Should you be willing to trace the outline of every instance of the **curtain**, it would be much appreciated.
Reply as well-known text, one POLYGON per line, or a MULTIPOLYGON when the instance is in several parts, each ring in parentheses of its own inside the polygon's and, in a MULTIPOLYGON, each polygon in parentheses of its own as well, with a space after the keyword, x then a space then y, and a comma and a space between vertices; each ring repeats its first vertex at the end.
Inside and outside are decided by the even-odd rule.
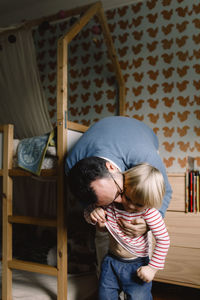
POLYGON ((41 83, 38 70, 35 51, 31 29, 23 28, 13 31, 6 31, 0 34, 0 124, 10 123, 15 125, 15 137, 20 139, 35 136, 42 135, 52 130, 52 126, 43 89, 41 83))

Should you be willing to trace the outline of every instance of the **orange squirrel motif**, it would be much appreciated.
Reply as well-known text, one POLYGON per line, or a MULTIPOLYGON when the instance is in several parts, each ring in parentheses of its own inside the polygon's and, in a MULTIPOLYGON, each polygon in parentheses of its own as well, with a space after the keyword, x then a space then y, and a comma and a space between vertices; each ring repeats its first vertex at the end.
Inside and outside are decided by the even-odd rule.
POLYGON ((132 46, 133 53, 135 54, 135 55, 140 53, 142 49, 143 45, 143 44, 140 43, 135 46, 132 46))
POLYGON ((148 85, 147 88, 149 92, 151 95, 157 92, 157 88, 160 86, 156 83, 151 86, 148 85))
POLYGON ((152 9, 156 6, 157 0, 150 0, 152 1, 147 1, 147 3, 146 4, 149 9, 152 9))
POLYGON ((158 32, 158 27, 154 28, 148 28, 147 31, 150 37, 155 38, 157 36, 158 32))
POLYGON ((182 158, 184 159, 178 158, 178 162, 181 168, 185 168, 187 164, 187 158, 182 158))
POLYGON ((164 19, 166 20, 170 20, 173 14, 173 9, 169 10, 171 11, 164 10, 160 13, 162 14, 164 19))
POLYGON ((129 27, 130 29, 132 26, 137 27, 140 25, 143 19, 143 16, 139 16, 136 18, 132 18, 132 21, 129 27))
POLYGON ((161 85, 163 86, 163 91, 166 93, 170 93, 172 91, 174 87, 174 83, 173 82, 171 83, 165 82, 161 85))
POLYGON ((103 109, 103 105, 102 104, 100 105, 96 104, 94 105, 95 111, 96 113, 100 114, 101 113, 103 109))
POLYGON ((168 142, 163 142, 162 144, 164 147, 166 151, 171 152, 172 152, 173 149, 175 144, 174 143, 173 141, 171 144, 168 142))
POLYGON ((143 80, 144 73, 143 72, 141 73, 134 72, 133 75, 133 76, 135 80, 135 81, 140 82, 141 82, 142 78, 143 80))
POLYGON ((88 101, 91 94, 89 93, 84 93, 86 94, 81 94, 81 99, 83 100, 83 104, 84 103, 88 101))
POLYGON ((188 130, 191 128, 188 126, 183 126, 182 128, 178 127, 177 130, 178 133, 180 137, 182 137, 186 135, 188 130))
POLYGON ((187 75, 187 72, 189 68, 190 67, 186 65, 181 68, 177 67, 177 73, 178 73, 180 77, 185 77, 183 76, 187 75))
POLYGON ((70 59, 69 60, 70 65, 73 66, 77 63, 77 61, 78 57, 76 56, 70 59))
POLYGON ((172 67, 171 67, 167 69, 163 69, 162 72, 166 79, 167 78, 168 78, 172 76, 173 75, 173 71, 176 70, 172 67))
POLYGON ((144 87, 140 85, 141 86, 139 86, 136 88, 132 87, 132 90, 135 96, 136 96, 140 95, 144 87))
POLYGON ((186 6, 185 8, 181 7, 176 8, 177 14, 181 17, 185 17, 188 12, 188 7, 186 6))
POLYGON ((163 48, 163 49, 167 50, 165 49, 170 49, 173 44, 173 38, 169 39, 171 40, 164 39, 162 40, 163 48))
POLYGON ((159 114, 157 114, 149 113, 148 116, 151 122, 153 123, 157 123, 157 122, 159 118, 159 114))
POLYGON ((146 73, 148 74, 150 79, 155 80, 156 80, 159 74, 159 71, 158 70, 152 71, 154 70, 150 70, 146 73))
POLYGON ((140 3, 134 4, 132 6, 132 10, 134 14, 138 13, 141 9, 141 7, 143 3, 142 2, 138 2, 140 3))
POLYGON ((129 35, 128 33, 124 33, 124 34, 118 36, 118 38, 121 44, 125 43, 126 42, 129 35))
POLYGON ((148 14, 147 17, 149 22, 154 24, 156 22, 158 15, 158 13, 154 13, 156 14, 148 14))
POLYGON ((197 136, 200 136, 200 128, 195 126, 194 128, 194 132, 195 132, 197 136))
POLYGON ((189 23, 188 21, 183 21, 182 23, 178 23, 177 22, 176 27, 179 32, 180 33, 181 33, 186 30, 187 26, 189 23))
POLYGON ((107 103, 106 105, 108 109, 108 111, 113 113, 114 112, 116 108, 116 104, 107 103))
POLYGON ((174 159, 175 161, 175 157, 171 157, 167 159, 165 158, 163 159, 164 163, 167 168, 171 167, 173 164, 174 159))
POLYGON ((94 80, 96 87, 100 87, 98 88, 102 87, 103 82, 104 84, 104 79, 95 78, 94 80))
POLYGON ((170 64, 171 63, 174 56, 174 54, 173 53, 169 54, 165 53, 160 56, 163 58, 164 62, 170 64))
POLYGON ((78 95, 79 94, 72 94, 74 95, 70 95, 69 98, 70 103, 72 104, 76 102, 78 95))
POLYGON ((180 113, 182 112, 178 112, 177 115, 180 121, 183 122, 188 119, 188 115, 191 113, 188 111, 183 111, 185 112, 180 113))
POLYGON ((139 40, 137 41, 141 40, 141 39, 143 35, 143 30, 139 32, 137 31, 133 31, 132 34, 135 40, 139 40))
POLYGON ((150 52, 153 52, 156 48, 158 44, 158 41, 154 41, 151 43, 147 43, 147 47, 150 52))
POLYGON ((184 46, 186 42, 189 37, 185 35, 183 36, 179 39, 180 38, 176 38, 176 44, 180 47, 184 46))
POLYGON ((162 100, 164 103, 166 107, 171 107, 173 105, 174 101, 174 97, 171 98, 165 97, 163 98, 162 99, 162 100))
POLYGON ((94 92, 94 97, 96 101, 100 100, 102 98, 103 92, 104 91, 97 91, 99 92, 94 92))
POLYGON ((195 114, 197 119, 200 120, 200 110, 196 110, 195 112, 194 110, 194 114, 195 114))
POLYGON ((154 99, 156 100, 150 98, 150 99, 147 100, 147 102, 148 102, 150 107, 154 109, 156 109, 158 104, 159 104, 159 100, 158 99, 154 99))
POLYGON ((122 17, 126 14, 128 7, 129 6, 122 6, 124 7, 119 7, 117 10, 120 17, 122 17))
POLYGON ((176 86, 180 92, 185 90, 186 89, 188 84, 189 84, 189 81, 187 80, 185 80, 181 82, 177 82, 176 86))
POLYGON ((174 26, 174 24, 170 24, 172 23, 169 24, 165 26, 163 24, 162 29, 163 33, 166 35, 170 34, 174 26))
POLYGON ((172 137, 173 134, 175 130, 173 126, 172 128, 167 127, 163 127, 164 136, 167 137, 172 137))
POLYGON ((171 112, 167 113, 163 113, 163 116, 166 122, 168 122, 172 121, 175 114, 175 112, 171 112))
POLYGON ((138 101, 134 101, 133 104, 132 108, 136 108, 134 109, 137 110, 141 109, 144 102, 145 101, 141 99, 138 101))
POLYGON ((180 105, 185 107, 185 105, 186 107, 189 102, 189 96, 185 97, 181 96, 178 96, 177 99, 178 100, 180 105))
POLYGON ((154 56, 148 56, 147 58, 149 62, 149 64, 155 66, 158 61, 158 56, 152 57, 154 56))
POLYGON ((183 141, 180 141, 176 143, 178 144, 181 151, 186 152, 187 152, 190 146, 190 143, 189 142, 185 143, 183 141))

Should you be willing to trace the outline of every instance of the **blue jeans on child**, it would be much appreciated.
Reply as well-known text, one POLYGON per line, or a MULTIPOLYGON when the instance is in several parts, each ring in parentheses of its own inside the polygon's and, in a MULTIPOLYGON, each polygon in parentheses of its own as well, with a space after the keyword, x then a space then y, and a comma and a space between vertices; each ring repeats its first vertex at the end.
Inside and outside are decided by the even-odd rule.
POLYGON ((124 291, 127 300, 152 300, 151 287, 152 289, 152 282, 148 283, 141 280, 137 275, 137 269, 142 266, 148 265, 149 259, 148 257, 141 257, 131 260, 124 260, 115 256, 111 254, 107 254, 103 260, 101 268, 101 272, 99 282, 99 300, 117 300, 121 291, 124 291))

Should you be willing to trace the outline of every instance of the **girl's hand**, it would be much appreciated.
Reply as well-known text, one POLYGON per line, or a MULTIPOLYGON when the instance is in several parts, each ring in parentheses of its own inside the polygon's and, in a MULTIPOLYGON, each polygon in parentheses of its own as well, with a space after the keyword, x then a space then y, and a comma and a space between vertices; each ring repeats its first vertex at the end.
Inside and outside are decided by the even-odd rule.
POLYGON ((137 274, 140 279, 148 283, 152 281, 157 271, 157 269, 155 269, 149 266, 144 266, 140 267, 137 271, 137 274))
POLYGON ((100 207, 95 208, 90 214, 90 217, 93 222, 100 223, 105 223, 106 221, 106 213, 104 209, 100 207))

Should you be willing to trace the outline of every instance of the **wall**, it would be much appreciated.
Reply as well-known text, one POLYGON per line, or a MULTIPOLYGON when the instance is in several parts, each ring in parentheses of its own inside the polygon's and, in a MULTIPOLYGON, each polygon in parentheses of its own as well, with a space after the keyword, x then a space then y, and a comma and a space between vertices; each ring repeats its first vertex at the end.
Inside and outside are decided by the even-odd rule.
MULTIPOLYGON (((151 127, 159 137, 160 145, 160 154, 169 172, 181 172, 185 170, 187 154, 197 157, 197 166, 200 167, 200 158, 199 154, 200 146, 200 128, 199 124, 200 116, 200 23, 199 19, 200 11, 200 5, 194 0, 170 0, 152 1, 138 1, 137 3, 106 11, 107 18, 126 84, 126 115, 143 121, 151 127)), ((105 116, 117 114, 117 94, 116 85, 107 56, 106 49, 101 34, 94 35, 91 30, 96 21, 90 22, 70 45, 69 64, 69 119, 75 121, 79 121, 84 124, 88 125, 105 116)), ((62 21, 51 25, 50 28, 42 32, 35 31, 34 36, 37 49, 38 61, 44 88, 48 99, 52 122, 55 122, 56 74, 56 39, 70 27, 72 20, 62 21)))

